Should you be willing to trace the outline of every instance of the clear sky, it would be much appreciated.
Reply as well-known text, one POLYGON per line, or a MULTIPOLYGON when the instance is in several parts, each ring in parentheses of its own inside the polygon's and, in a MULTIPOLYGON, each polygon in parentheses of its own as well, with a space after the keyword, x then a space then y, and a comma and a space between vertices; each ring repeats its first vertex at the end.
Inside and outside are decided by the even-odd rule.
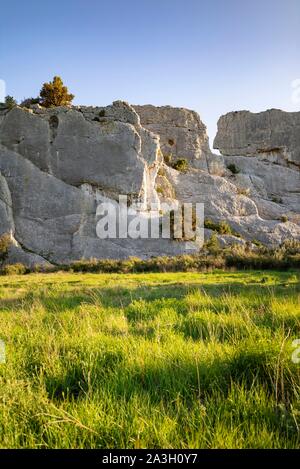
POLYGON ((7 92, 19 100, 38 95, 42 83, 51 79, 55 75, 60 75, 76 97, 73 103, 89 105, 106 105, 117 99, 122 99, 134 104, 148 104, 181 106, 197 110, 208 128, 211 144, 216 131, 216 124, 219 116, 232 110, 248 109, 255 112, 275 107, 287 110, 300 110, 300 104, 293 103, 291 82, 300 77, 300 0, 74 0, 10 0, 1 2, 0 55, 0 79, 6 80, 7 92))

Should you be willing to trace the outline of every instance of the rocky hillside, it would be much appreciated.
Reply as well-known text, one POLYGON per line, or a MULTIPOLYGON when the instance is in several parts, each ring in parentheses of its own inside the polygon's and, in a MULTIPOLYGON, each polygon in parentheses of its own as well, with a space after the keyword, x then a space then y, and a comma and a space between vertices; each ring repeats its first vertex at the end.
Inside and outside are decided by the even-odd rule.
MULTIPOLYGON (((205 217, 217 222, 226 221, 240 237, 220 236, 222 243, 242 242, 256 240, 266 244, 276 244, 290 238, 300 239, 300 113, 289 113, 273 110, 258 114, 238 112, 221 117, 214 145, 222 154, 213 154, 209 147, 205 126, 195 112, 180 108, 145 106, 132 106, 119 101, 107 107, 40 108, 37 104, 29 109, 17 107, 0 111, 0 234, 9 233, 12 241, 7 262, 22 262, 28 265, 48 263, 61 264, 84 258, 125 258, 129 256, 147 257, 165 254, 173 255, 185 252, 185 243, 163 239, 99 239, 96 234, 97 207, 100 202, 118 200, 119 194, 127 194, 131 201, 139 201, 146 218, 151 203, 159 204, 164 201, 201 202, 205 204, 205 217), (179 159, 187 161, 188 171, 180 172, 172 167, 179 159)), ((205 236, 209 237, 213 231, 205 229, 205 236)))

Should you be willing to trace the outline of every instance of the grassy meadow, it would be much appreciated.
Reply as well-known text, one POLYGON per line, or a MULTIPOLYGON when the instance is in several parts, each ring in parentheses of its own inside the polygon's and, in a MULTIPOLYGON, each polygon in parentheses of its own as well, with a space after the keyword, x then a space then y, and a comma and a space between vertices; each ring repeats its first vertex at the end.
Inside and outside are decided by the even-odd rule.
POLYGON ((278 272, 274 271, 226 272, 216 271, 212 273, 85 274, 65 272, 0 277, 0 337, 6 346, 6 362, 0 365, 0 448, 300 448, 300 365, 292 362, 293 340, 300 339, 299 271, 278 272))

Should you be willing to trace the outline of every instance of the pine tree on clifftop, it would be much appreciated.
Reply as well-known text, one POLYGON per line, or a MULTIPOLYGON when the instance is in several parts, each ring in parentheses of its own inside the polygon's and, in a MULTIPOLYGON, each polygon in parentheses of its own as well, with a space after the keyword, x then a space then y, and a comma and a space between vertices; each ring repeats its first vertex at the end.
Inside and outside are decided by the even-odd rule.
POLYGON ((44 83, 40 93, 41 100, 40 104, 45 107, 65 106, 70 105, 73 99, 74 99, 74 95, 68 92, 68 87, 64 86, 63 82, 61 78, 55 75, 52 82, 44 83))

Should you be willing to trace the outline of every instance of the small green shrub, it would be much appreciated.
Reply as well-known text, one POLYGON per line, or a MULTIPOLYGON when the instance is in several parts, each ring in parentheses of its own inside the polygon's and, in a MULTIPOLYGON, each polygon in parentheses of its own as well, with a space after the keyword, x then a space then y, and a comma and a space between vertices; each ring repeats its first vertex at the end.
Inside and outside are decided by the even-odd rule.
POLYGON ((4 260, 5 259, 11 242, 10 235, 6 233, 0 236, 0 262, 4 260))
POLYGON ((205 243, 205 247, 211 255, 212 254, 216 254, 220 252, 221 248, 220 243, 215 232, 214 232, 207 242, 205 243))
POLYGON ((159 176, 165 177, 166 176, 166 172, 164 168, 162 167, 160 167, 157 173, 158 177, 159 176))
POLYGON ((34 98, 30 97, 32 98, 27 98, 22 101, 20 105, 21 107, 30 108, 31 105, 40 104, 40 98, 38 97, 34 98))
POLYGON ((164 154, 163 157, 165 164, 169 165, 170 167, 172 160, 172 154, 164 154))
POLYGON ((219 233, 222 234, 226 234, 231 235, 233 234, 233 230, 232 229, 228 223, 224 221, 221 221, 219 225, 219 233))
POLYGON ((280 217, 280 221, 283 223, 285 223, 289 221, 289 220, 287 216, 288 215, 283 215, 280 217))
POLYGON ((17 107, 17 102, 12 96, 8 95, 5 98, 4 107, 7 109, 11 109, 15 107, 16 105, 17 107))
POLYGON ((279 248, 277 248, 277 252, 280 251, 282 255, 296 255, 300 253, 300 241, 295 239, 287 239, 281 244, 279 248))
POLYGON ((256 245, 254 246, 262 247, 263 246, 261 242, 256 239, 253 239, 252 242, 252 244, 256 245))
POLYGON ((20 263, 16 263, 16 264, 7 265, 2 268, 1 271, 2 275, 24 275, 26 272, 27 274, 27 269, 24 265, 20 263))
POLYGON ((205 219, 204 222, 204 228, 209 229, 214 231, 219 232, 219 224, 214 222, 210 219, 205 219))
POLYGON ((206 219, 204 222, 204 228, 209 229, 215 231, 220 234, 227 235, 234 235, 234 232, 228 223, 224 221, 219 222, 219 223, 213 221, 209 219, 206 219))
POLYGON ((240 169, 233 163, 230 163, 232 164, 227 165, 227 169, 231 171, 234 174, 236 174, 240 173, 240 169))
POLYGON ((173 169, 174 169, 180 172, 187 172, 189 167, 188 162, 187 160, 183 158, 179 158, 171 165, 173 169))
POLYGON ((189 165, 187 159, 183 158, 179 158, 175 161, 173 163, 173 155, 171 154, 164 154, 163 156, 165 164, 180 172, 184 172, 183 173, 188 171, 189 165))
POLYGON ((283 202, 282 198, 274 196, 271 200, 273 200, 271 201, 278 204, 282 204, 283 202))

